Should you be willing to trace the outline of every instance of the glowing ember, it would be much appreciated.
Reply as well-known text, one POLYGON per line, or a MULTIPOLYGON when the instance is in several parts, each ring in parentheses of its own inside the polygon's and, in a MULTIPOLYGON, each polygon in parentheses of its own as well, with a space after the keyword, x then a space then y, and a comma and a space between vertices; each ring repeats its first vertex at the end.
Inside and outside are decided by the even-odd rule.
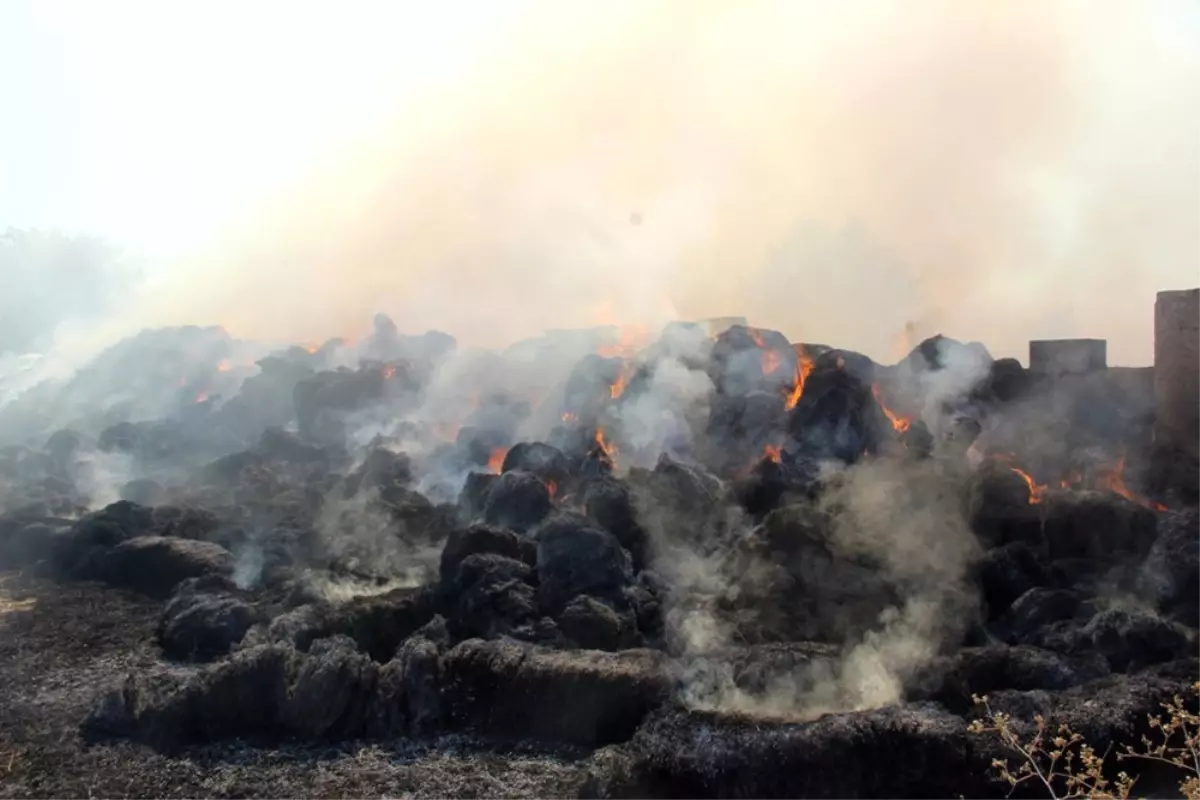
POLYGON ((903 433, 907 431, 911 424, 910 420, 897 414, 887 407, 882 398, 879 383, 872 384, 873 395, 877 403, 888 419, 894 429, 898 433, 903 433))
POLYGON ((547 479, 545 482, 548 490, 549 495, 552 499, 556 496, 557 490, 557 485, 555 481, 547 479))
POLYGON ((786 402, 787 411, 794 409, 802 396, 806 380, 814 368, 815 362, 802 346, 796 345, 797 363, 795 382, 786 402))
POLYGON ((781 365, 781 360, 777 354, 766 343, 760 331, 753 328, 748 328, 749 332, 758 347, 761 351, 761 367, 764 375, 768 375, 773 373, 778 370, 781 365))
POLYGON ((200 392, 195 398, 194 403, 198 404, 202 403, 208 400, 209 396, 208 392, 200 392))
POLYGON ((491 451, 487 465, 490 471, 494 473, 500 473, 507 452, 507 448, 498 448, 491 451))
POLYGON ((386 380, 390 379, 394 377, 396 373, 396 366, 389 364, 383 367, 381 371, 382 376, 386 380))
POLYGON ((781 452, 779 447, 769 444, 764 447, 764 457, 776 463, 780 463, 781 459, 781 452))

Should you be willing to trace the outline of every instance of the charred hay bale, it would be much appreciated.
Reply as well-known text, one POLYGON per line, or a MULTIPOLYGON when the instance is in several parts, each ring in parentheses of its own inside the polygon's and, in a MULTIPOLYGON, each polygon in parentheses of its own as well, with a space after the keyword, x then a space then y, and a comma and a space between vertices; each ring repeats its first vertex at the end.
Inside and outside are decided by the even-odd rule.
POLYGON ((966 487, 966 513, 971 530, 988 546, 1000 546, 1016 542, 1023 542, 1037 548, 1042 544, 1042 523, 1038 507, 1032 504, 1029 486, 1022 477, 1005 464, 990 459, 983 462, 969 480, 966 487))
POLYGON ((140 505, 150 507, 161 505, 166 501, 167 494, 165 488, 155 481, 148 479, 137 479, 125 483, 119 490, 119 499, 140 505))
POLYGON ((265 621, 264 615, 247 601, 246 597, 228 580, 219 576, 210 576, 203 578, 194 578, 182 581, 160 615, 155 637, 167 658, 185 661, 210 661, 228 654, 252 626, 265 621))
POLYGON ((1049 491, 1040 505, 1043 533, 1050 558, 1090 558, 1105 562, 1124 557, 1143 558, 1153 545, 1156 535, 1157 520, 1154 512, 1115 493, 1092 491, 1049 491))
POLYGON ((712 401, 706 435, 715 452, 713 459, 706 459, 721 471, 738 470, 763 452, 764 447, 780 439, 787 418, 786 399, 780 391, 755 390, 743 395, 715 395, 712 401))
POLYGON ((624 765, 624 783, 604 787, 610 796, 626 796, 632 789, 640 796, 691 798, 718 797, 915 797, 994 796, 1000 787, 987 781, 986 764, 975 763, 966 734, 966 722, 933 704, 891 707, 867 712, 826 715, 813 722, 784 722, 749 716, 668 709, 653 716, 624 749, 631 757, 624 765))
POLYGON ((650 711, 667 701, 670 689, 664 653, 641 649, 612 654, 598 651, 552 651, 512 642, 469 640, 450 650, 442 659, 442 700, 447 725, 453 730, 464 730, 507 737, 596 746, 627 740, 650 711))
POLYGON ((456 529, 449 535, 443 548, 440 563, 441 582, 446 583, 456 578, 459 566, 466 557, 476 554, 491 553, 519 560, 523 557, 519 537, 511 531, 477 525, 462 529, 456 529))
POLYGON ((635 571, 640 571, 646 562, 648 543, 647 534, 638 522, 632 493, 626 484, 616 478, 604 477, 589 480, 584 486, 581 497, 587 515, 615 537, 622 547, 629 551, 635 571))
POLYGON ((1195 508, 1186 511, 1164 514, 1159 521, 1159 534, 1141 568, 1137 583, 1139 594, 1149 600, 1170 617, 1193 628, 1200 627, 1200 515, 1195 508))
POLYGON ((289 735, 308 740, 353 738, 362 735, 371 715, 380 669, 370 657, 359 652, 353 640, 343 635, 315 640, 305 657, 294 657, 287 687, 287 701, 280 709, 278 727, 289 735))
POLYGON ((379 667, 375 693, 366 718, 366 734, 374 737, 419 736, 434 734, 442 723, 442 702, 440 689, 442 681, 441 653, 448 641, 444 620, 436 616, 428 626, 415 633, 402 644, 393 658, 379 667))
POLYGON ((542 521, 552 509, 549 491, 545 483, 532 473, 517 470, 504 473, 491 485, 484 508, 484 520, 487 524, 511 529, 519 533, 524 533, 542 521))
POLYGON ((293 391, 293 399, 300 436, 305 440, 332 443, 344 442, 345 433, 343 419, 347 413, 368 408, 386 397, 387 381, 381 369, 361 368, 356 371, 345 369, 332 372, 321 372, 297 382, 293 391))
POLYGON ((478 467, 482 467, 488 464, 493 454, 498 450, 506 450, 512 443, 511 431, 464 425, 457 432, 452 450, 456 467, 466 464, 478 467))
POLYGON ((842 350, 831 350, 815 359, 813 368, 805 381, 804 390, 788 420, 788 432, 794 444, 787 449, 796 455, 817 460, 837 460, 847 463, 855 463, 864 452, 875 455, 886 437, 892 436, 892 429, 874 396, 872 386, 875 379, 875 365, 868 357, 842 350))
POLYGON ((124 541, 105 551, 78 577, 99 580, 114 586, 132 589, 153 596, 167 596, 184 579, 213 575, 232 576, 236 562, 229 551, 215 543, 160 536, 138 536, 124 541))
POLYGON ((432 590, 423 587, 414 589, 400 588, 381 595, 356 598, 327 608, 322 616, 321 623, 310 640, 343 634, 353 639, 361 650, 380 662, 388 661, 407 637, 430 621, 435 613, 435 602, 432 590))
POLYGON ((129 676, 121 686, 102 695, 81 726, 85 737, 92 740, 113 736, 133 738, 160 749, 237 737, 259 736, 277 736, 282 733, 280 722, 288 702, 288 691, 295 653, 290 647, 262 646, 235 653, 231 658, 190 674, 163 672, 129 676))
POLYGON ((520 442, 507 451, 500 472, 521 471, 533 474, 544 482, 552 482, 556 485, 562 486, 570 478, 570 464, 566 456, 557 448, 541 442, 520 442))
POLYGON ((436 599, 434 590, 423 587, 396 589, 383 594, 357 597, 340 603, 316 602, 300 606, 277 616, 268 623, 254 626, 246 635, 239 649, 246 649, 263 645, 286 645, 304 653, 318 639, 344 635, 353 639, 361 650, 380 662, 387 662, 406 638, 430 622, 436 612, 436 599))
POLYGON ((394 486, 405 487, 412 483, 413 477, 411 460, 406 454, 394 452, 383 447, 374 447, 368 454, 361 464, 345 478, 344 491, 347 497, 353 496, 361 491, 384 490, 394 486))
POLYGON ((733 607, 753 617, 765 640, 840 641, 863 634, 875 625, 881 612, 898 602, 897 593, 879 565, 862 556, 846 553, 833 541, 830 516, 806 503, 788 505, 769 514, 740 544, 740 575, 733 607))
POLYGON ((1114 607, 1097 612, 1081 631, 1083 644, 1104 656, 1114 672, 1131 672, 1152 665, 1179 659, 1195 653, 1194 636, 1189 636, 1178 627, 1147 610, 1130 607, 1114 607))
POLYGON ((57 567, 70 577, 91 572, 95 568, 94 561, 110 548, 128 539, 149 533, 152 527, 153 514, 151 509, 125 501, 119 501, 83 517, 57 542, 53 558, 57 567))
POLYGON ((669 458, 664 453, 653 470, 631 468, 625 480, 632 491, 639 519, 644 526, 654 528, 670 539, 695 544, 701 544, 712 539, 721 516, 722 487, 718 479, 696 466, 684 464, 669 458))
POLYGON ((1015 600, 1033 588, 1050 584, 1050 577, 1033 549, 1026 543, 1018 541, 985 552, 972 570, 980 587, 988 619, 994 621, 1006 613, 1015 600))
POLYGON ((790 383, 796 371, 796 352, 786 337, 776 331, 751 328, 741 325, 735 325, 720 333, 713 342, 709 362, 709 375, 719 395, 743 396, 762 388, 776 389, 790 383))
POLYGON ((59 546, 59 542, 75 524, 74 520, 18 513, 0 516, 0 569, 18 569, 34 565, 52 558, 59 546))
POLYGON ((1070 590, 1035 587, 1030 589, 1013 602, 1007 613, 996 625, 997 631, 1002 638, 1013 644, 1030 641, 1040 629, 1053 623, 1074 619, 1083 607, 1082 596, 1070 590))
POLYGON ((615 651, 633 648, 640 644, 636 616, 630 608, 618 610, 610 603, 585 595, 579 595, 569 602, 557 618, 557 624, 563 635, 578 648, 593 650, 615 651))
POLYGON ((1028 393, 1031 382, 1029 374, 1016 358, 1001 358, 992 362, 986 382, 980 389, 979 393, 984 399, 1001 404, 1011 403, 1028 393))
POLYGON ((479 518, 484 512, 486 505, 488 494, 499 476, 491 473, 469 472, 467 476, 462 489, 457 499, 457 506, 463 518, 469 520, 479 518))
POLYGON ((572 513, 559 513, 545 520, 534 532, 537 548, 538 595, 541 607, 552 615, 564 607, 575 595, 587 594, 600 598, 618 599, 633 582, 631 559, 614 536, 584 516, 572 513))
POLYGON ((938 675, 933 681, 939 686, 927 697, 940 703, 955 714, 968 715, 974 707, 973 695, 987 695, 1000 690, 1041 691, 1058 691, 1083 684, 1109 674, 1109 667, 1104 658, 1095 653, 1068 655, 1025 645, 1015 646, 996 645, 987 647, 965 648, 932 669, 938 675))
POLYGON ((208 541, 218 540, 221 523, 215 514, 202 509, 191 507, 159 506, 153 509, 151 515, 151 530, 157 535, 208 541))
MULTIPOLYGON (((1143 736, 1158 735, 1148 726, 1148 718, 1162 716, 1162 705, 1177 696, 1188 696, 1190 685, 1200 677, 1200 663, 1193 657, 1130 675, 1114 674, 1059 692, 1002 690, 989 694, 989 704, 994 712, 1010 714, 1013 730, 1025 741, 1034 734, 1035 716, 1042 715, 1051 730, 1065 723, 1098 753, 1117 752, 1124 746, 1137 746, 1143 736)), ((985 769, 992 758, 1002 758, 1014 764, 1013 753, 996 736, 973 737, 971 742, 981 760, 980 769, 985 769)), ((1152 786, 1147 780, 1150 776, 1143 771, 1137 790, 1147 796, 1173 796, 1178 790, 1179 773, 1171 769, 1165 785, 1152 786)), ((991 794, 981 796, 998 796, 994 789, 991 794)))
POLYGON ((446 604, 451 628, 458 638, 493 638, 509 632, 536 617, 537 603, 535 588, 527 582, 533 572, 528 565, 515 559, 492 553, 474 553, 460 561, 454 578, 444 589, 448 597, 446 604))

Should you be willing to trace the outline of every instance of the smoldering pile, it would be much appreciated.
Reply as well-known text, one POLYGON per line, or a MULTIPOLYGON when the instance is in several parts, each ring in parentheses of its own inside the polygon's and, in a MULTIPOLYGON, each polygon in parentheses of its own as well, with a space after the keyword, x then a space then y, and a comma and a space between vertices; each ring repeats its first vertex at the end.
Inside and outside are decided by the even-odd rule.
POLYGON ((989 693, 998 709, 1055 712, 1104 742, 1136 734, 1147 713, 1196 677, 1200 542, 1193 488, 1149 484, 1148 407, 1135 391, 1102 377, 1044 380, 978 346, 935 336, 895 365, 756 328, 673 324, 653 337, 631 330, 558 331, 500 352, 461 351, 446 334, 405 337, 382 315, 367 339, 271 350, 211 328, 152 331, 116 346, 65 382, 40 384, 0 410, 0 568, 33 570, 64 581, 98 581, 163 599, 158 635, 164 666, 104 691, 82 729, 91 737, 131 737, 165 749, 232 737, 316 740, 429 736, 450 731, 597 747, 585 791, 602 794, 729 795, 994 794, 985 773, 993 752, 966 742, 972 694, 989 693))

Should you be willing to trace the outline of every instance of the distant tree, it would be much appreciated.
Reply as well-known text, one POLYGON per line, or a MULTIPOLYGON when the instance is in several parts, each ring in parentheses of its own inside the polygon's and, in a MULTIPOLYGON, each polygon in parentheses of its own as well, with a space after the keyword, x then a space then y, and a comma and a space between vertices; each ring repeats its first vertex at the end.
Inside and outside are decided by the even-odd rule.
POLYGON ((99 238, 36 229, 24 230, 10 228, 0 236, 0 354, 42 351, 51 341, 56 330, 63 322, 96 319, 110 312, 121 294, 130 288, 138 276, 117 246, 99 238))

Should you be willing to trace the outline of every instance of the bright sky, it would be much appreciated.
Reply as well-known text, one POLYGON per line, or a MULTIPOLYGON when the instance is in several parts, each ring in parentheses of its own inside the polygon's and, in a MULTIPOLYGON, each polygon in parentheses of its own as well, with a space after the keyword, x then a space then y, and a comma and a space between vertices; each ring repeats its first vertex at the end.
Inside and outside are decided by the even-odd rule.
POLYGON ((311 0, 0 0, 0 228, 36 226, 99 234, 148 255, 175 291, 145 303, 162 318, 136 323, 223 322, 250 335, 320 338, 383 309, 417 328, 440 327, 495 343, 543 328, 585 324, 596 304, 628 309, 640 301, 693 317, 738 313, 799 339, 812 335, 885 358, 910 320, 921 332, 983 339, 999 353, 1020 355, 1029 337, 1107 336, 1113 363, 1147 363, 1154 291, 1200 284, 1200 2, 1193 0, 1059 0, 967 3, 950 0, 744 0, 311 0), (862 220, 871 242, 897 255, 902 268, 887 267, 839 238, 848 220, 862 220), (634 210, 647 220, 634 231, 626 222, 634 210), (788 244, 812 220, 817 231, 788 244))
POLYGON ((157 2, 153 0, 6 0, 0 4, 0 95, 5 101, 4 123, 0 128, 0 226, 45 226, 98 233, 158 256, 184 250, 243 207, 251 197, 298 173, 319 152, 338 139, 362 130, 382 107, 391 110, 453 76, 466 62, 480 33, 501 23, 518 3, 480 0, 465 3, 387 2, 290 3, 277 0, 157 2))

